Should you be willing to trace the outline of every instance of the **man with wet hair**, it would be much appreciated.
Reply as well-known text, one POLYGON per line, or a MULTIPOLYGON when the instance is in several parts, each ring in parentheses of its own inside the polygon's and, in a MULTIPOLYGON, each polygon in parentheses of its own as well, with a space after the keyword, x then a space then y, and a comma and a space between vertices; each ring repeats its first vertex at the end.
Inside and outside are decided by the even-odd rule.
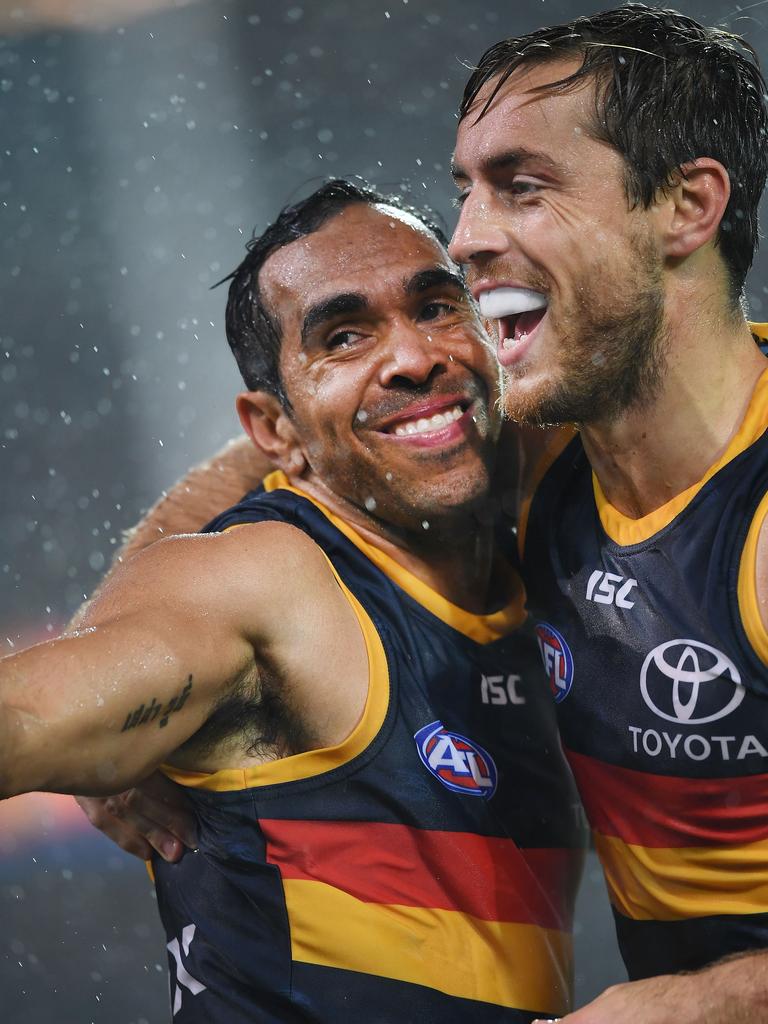
POLYGON ((529 1024, 536 1015, 566 1012, 571 998, 570 919, 581 854, 576 806, 533 636, 526 629, 522 585, 503 552, 509 535, 495 520, 491 488, 498 432, 498 368, 461 274, 433 226, 370 189, 334 180, 279 215, 233 274, 226 324, 247 389, 236 401, 243 428, 277 468, 258 490, 216 518, 203 535, 167 538, 125 562, 87 608, 77 630, 0 661, 0 796, 36 790, 104 794, 133 785, 158 766, 186 792, 199 828, 196 849, 174 863, 154 858, 155 885, 168 943, 174 1021, 230 1024, 410 1020, 529 1024))
POLYGON ((749 44, 722 29, 709 29, 675 12, 630 5, 504 41, 486 51, 465 90, 453 162, 461 211, 451 248, 496 336, 509 416, 523 424, 577 426, 528 438, 547 450, 529 466, 519 533, 528 597, 557 704, 562 739, 590 820, 611 896, 619 941, 632 980, 564 1019, 570 1024, 732 1023, 768 1020, 768 503, 768 364, 744 315, 743 288, 757 242, 757 208, 766 178, 766 87, 749 44))

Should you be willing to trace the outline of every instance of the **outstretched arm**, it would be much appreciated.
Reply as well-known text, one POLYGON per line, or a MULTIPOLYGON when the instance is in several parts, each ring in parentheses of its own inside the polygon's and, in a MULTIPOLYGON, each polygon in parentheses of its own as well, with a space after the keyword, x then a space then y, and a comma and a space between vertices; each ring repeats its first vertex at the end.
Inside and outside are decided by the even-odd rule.
POLYGON ((220 563, 212 547, 215 537, 173 539, 155 547, 122 569, 91 607, 80 629, 0 660, 0 797, 33 790, 111 794, 141 779, 197 731, 209 715, 216 699, 254 664, 243 626, 221 602, 226 601, 226 589, 212 577, 203 579, 204 565, 220 563), (207 541, 210 559, 202 551, 207 541))
MULTIPOLYGON (((195 735, 224 696, 238 686, 248 686, 247 697, 257 699, 259 666, 266 665, 275 678, 286 678, 286 696, 313 722, 326 716, 328 696, 361 638, 357 621, 319 548, 298 530, 280 523, 260 523, 219 535, 173 538, 152 547, 125 565, 90 609, 84 628, 0 660, 0 797, 33 790, 109 794, 135 784, 195 735)), ((345 728, 338 716, 349 708, 333 706, 335 727, 345 728)))

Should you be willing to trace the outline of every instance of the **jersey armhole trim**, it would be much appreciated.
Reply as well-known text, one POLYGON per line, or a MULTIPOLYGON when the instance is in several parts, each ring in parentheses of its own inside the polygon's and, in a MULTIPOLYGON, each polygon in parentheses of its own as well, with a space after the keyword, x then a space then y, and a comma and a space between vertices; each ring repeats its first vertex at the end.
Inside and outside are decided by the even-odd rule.
POLYGON ((757 550, 761 529, 768 513, 768 492, 760 502, 752 520, 742 552, 739 567, 737 590, 738 604, 744 630, 751 646, 764 665, 768 666, 768 632, 762 618, 757 593, 757 550))
POLYGON ((214 791, 235 791, 277 784, 289 783, 312 778, 341 767, 361 754, 374 740, 383 726, 388 711, 390 696, 390 679, 386 654, 379 633, 370 617, 358 600, 345 585, 325 553, 323 553, 336 580, 358 619, 366 647, 368 663, 368 691, 361 719, 346 739, 334 746, 307 751, 262 764, 244 768, 221 769, 215 772, 198 772, 179 769, 167 764, 162 766, 162 771, 172 780, 183 786, 214 791))

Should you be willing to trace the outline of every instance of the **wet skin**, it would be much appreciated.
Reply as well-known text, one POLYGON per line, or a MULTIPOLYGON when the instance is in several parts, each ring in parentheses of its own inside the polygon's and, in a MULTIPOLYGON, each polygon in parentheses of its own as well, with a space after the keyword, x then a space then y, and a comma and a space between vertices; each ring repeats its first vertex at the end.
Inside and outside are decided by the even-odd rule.
POLYGON ((353 523, 366 523, 385 533, 394 529, 424 535, 423 521, 464 513, 488 494, 500 421, 497 406, 499 371, 475 306, 469 299, 457 269, 440 245, 418 222, 393 209, 359 204, 347 208, 316 232, 277 251, 266 262, 259 275, 261 294, 282 330, 281 375, 292 408, 278 422, 302 474, 302 485, 353 523))
POLYGON ((589 132, 594 105, 594 86, 589 82, 566 94, 537 94, 531 90, 568 75, 578 64, 565 61, 515 71, 481 119, 475 120, 492 92, 493 81, 483 88, 471 113, 460 123, 453 163, 461 211, 450 249, 453 258, 467 265, 468 280, 476 297, 489 289, 503 285, 530 288, 545 295, 547 307, 519 321, 507 317, 495 323, 499 358, 507 375, 507 412, 515 419, 536 421, 553 402, 563 420, 583 418, 584 408, 599 400, 601 388, 610 397, 611 378, 624 370, 614 365, 638 330, 658 331, 663 298, 661 279, 663 259, 655 230, 656 207, 630 209, 625 186, 623 157, 589 132))

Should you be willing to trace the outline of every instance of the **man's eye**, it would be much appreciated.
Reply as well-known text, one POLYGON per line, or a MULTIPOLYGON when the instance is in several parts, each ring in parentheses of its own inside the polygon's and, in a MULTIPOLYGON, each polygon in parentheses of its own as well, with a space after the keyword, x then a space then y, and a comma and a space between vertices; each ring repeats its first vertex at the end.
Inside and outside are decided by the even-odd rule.
POLYGON ((359 333, 351 331, 340 331, 328 338, 327 347, 333 350, 345 350, 351 348, 354 343, 362 336, 359 333))
POLYGON ((434 320, 454 313, 456 309, 456 304, 448 301, 439 301, 435 300, 426 304, 421 311, 420 318, 423 320, 434 320))
POLYGON ((460 209, 463 205, 469 195, 469 191, 465 190, 455 196, 451 200, 451 205, 455 208, 460 209))
POLYGON ((537 192, 540 188, 540 183, 526 179, 513 181, 509 190, 514 194, 523 195, 537 192))

